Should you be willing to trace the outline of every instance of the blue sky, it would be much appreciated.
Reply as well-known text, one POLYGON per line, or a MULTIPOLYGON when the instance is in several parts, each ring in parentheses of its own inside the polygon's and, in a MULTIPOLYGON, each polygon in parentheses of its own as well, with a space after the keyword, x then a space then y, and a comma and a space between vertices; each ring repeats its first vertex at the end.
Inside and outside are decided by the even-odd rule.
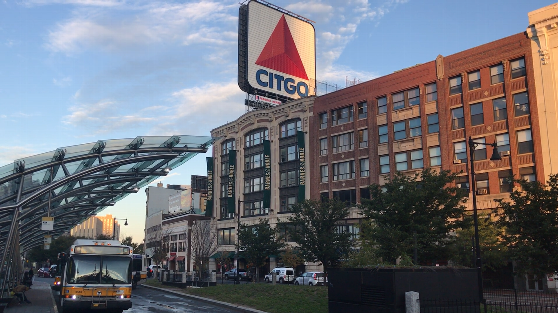
MULTIPOLYGON (((214 1, 38 0, 0 0, 0 134, 0 165, 8 164, 15 159, 67 146, 104 139, 131 138, 141 135, 208 135, 211 129, 235 119, 246 111, 242 102, 245 96, 237 86, 237 31, 238 1, 214 1)), ((281 0, 272 2, 315 21, 317 48, 317 80, 344 86, 346 77, 365 81, 409 66, 434 60, 438 54, 447 55, 524 31, 528 25, 527 13, 553 3, 549 1, 531 0, 450 1, 446 0, 327 0, 297 1, 281 0)), ((145 193, 141 191, 104 211, 129 220, 130 225, 122 229, 123 234, 132 235, 136 241, 143 238, 145 193)), ((191 174, 205 175, 204 156, 200 155, 163 179, 163 183, 189 184, 191 174)))

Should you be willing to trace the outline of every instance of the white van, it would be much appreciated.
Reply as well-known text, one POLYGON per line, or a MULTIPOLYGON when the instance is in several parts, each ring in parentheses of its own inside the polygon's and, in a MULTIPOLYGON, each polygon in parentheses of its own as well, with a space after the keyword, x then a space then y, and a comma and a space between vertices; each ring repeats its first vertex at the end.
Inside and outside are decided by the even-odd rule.
POLYGON ((283 267, 279 268, 274 268, 269 274, 265 275, 265 279, 264 277, 265 282, 272 282, 273 278, 273 274, 275 271, 276 277, 276 281, 282 284, 288 283, 292 283, 295 279, 294 270, 293 268, 288 268, 283 267))

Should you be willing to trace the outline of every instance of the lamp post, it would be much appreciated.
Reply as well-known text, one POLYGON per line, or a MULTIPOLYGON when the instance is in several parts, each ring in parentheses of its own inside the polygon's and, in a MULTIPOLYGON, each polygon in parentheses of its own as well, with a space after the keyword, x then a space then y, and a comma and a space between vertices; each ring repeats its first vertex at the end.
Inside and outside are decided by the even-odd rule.
POLYGON ((127 221, 127 217, 126 219, 119 219, 115 217, 114 219, 113 217, 113 240, 117 240, 116 237, 116 230, 115 232, 116 226, 116 221, 119 220, 125 220, 124 226, 127 226, 128 225, 127 221))
MULTIPOLYGON (((474 151, 478 145, 490 146, 494 149, 490 160, 501 160, 501 157, 498 152, 496 143, 489 144, 482 142, 475 142, 470 136, 468 142, 469 147, 470 161, 470 167, 472 187, 473 201, 473 208, 474 230, 475 254, 476 258, 477 274, 479 294, 479 301, 485 305, 484 297, 483 293, 482 270, 482 265, 480 249, 480 245, 478 225, 477 200, 476 195, 476 184, 475 180, 474 159, 474 151)), ((485 309, 486 312, 486 306, 485 309)))

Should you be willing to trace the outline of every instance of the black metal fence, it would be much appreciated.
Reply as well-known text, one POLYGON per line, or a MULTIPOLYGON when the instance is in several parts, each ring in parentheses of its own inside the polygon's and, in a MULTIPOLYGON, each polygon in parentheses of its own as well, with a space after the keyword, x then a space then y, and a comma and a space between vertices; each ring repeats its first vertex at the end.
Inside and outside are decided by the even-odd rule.
POLYGON ((543 291, 519 291, 511 289, 484 289, 484 297, 486 301, 488 312, 533 313, 543 313, 558 312, 558 293, 553 290, 547 292, 543 291))
POLYGON ((429 299, 420 299, 420 312, 423 313, 481 313, 480 304, 478 301, 465 300, 461 300, 429 299))

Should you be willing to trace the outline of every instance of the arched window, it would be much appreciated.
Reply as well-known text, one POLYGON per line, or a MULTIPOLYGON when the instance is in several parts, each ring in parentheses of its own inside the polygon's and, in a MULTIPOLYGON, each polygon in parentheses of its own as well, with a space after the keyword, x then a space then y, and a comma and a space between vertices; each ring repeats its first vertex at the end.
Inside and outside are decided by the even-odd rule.
POLYGON ((294 119, 285 122, 280 125, 281 133, 281 138, 289 137, 295 135, 297 131, 302 131, 301 119, 294 119))
POLYGON ((267 128, 263 128, 252 131, 245 136, 245 146, 246 148, 258 145, 263 143, 264 140, 269 140, 269 132, 267 128))

